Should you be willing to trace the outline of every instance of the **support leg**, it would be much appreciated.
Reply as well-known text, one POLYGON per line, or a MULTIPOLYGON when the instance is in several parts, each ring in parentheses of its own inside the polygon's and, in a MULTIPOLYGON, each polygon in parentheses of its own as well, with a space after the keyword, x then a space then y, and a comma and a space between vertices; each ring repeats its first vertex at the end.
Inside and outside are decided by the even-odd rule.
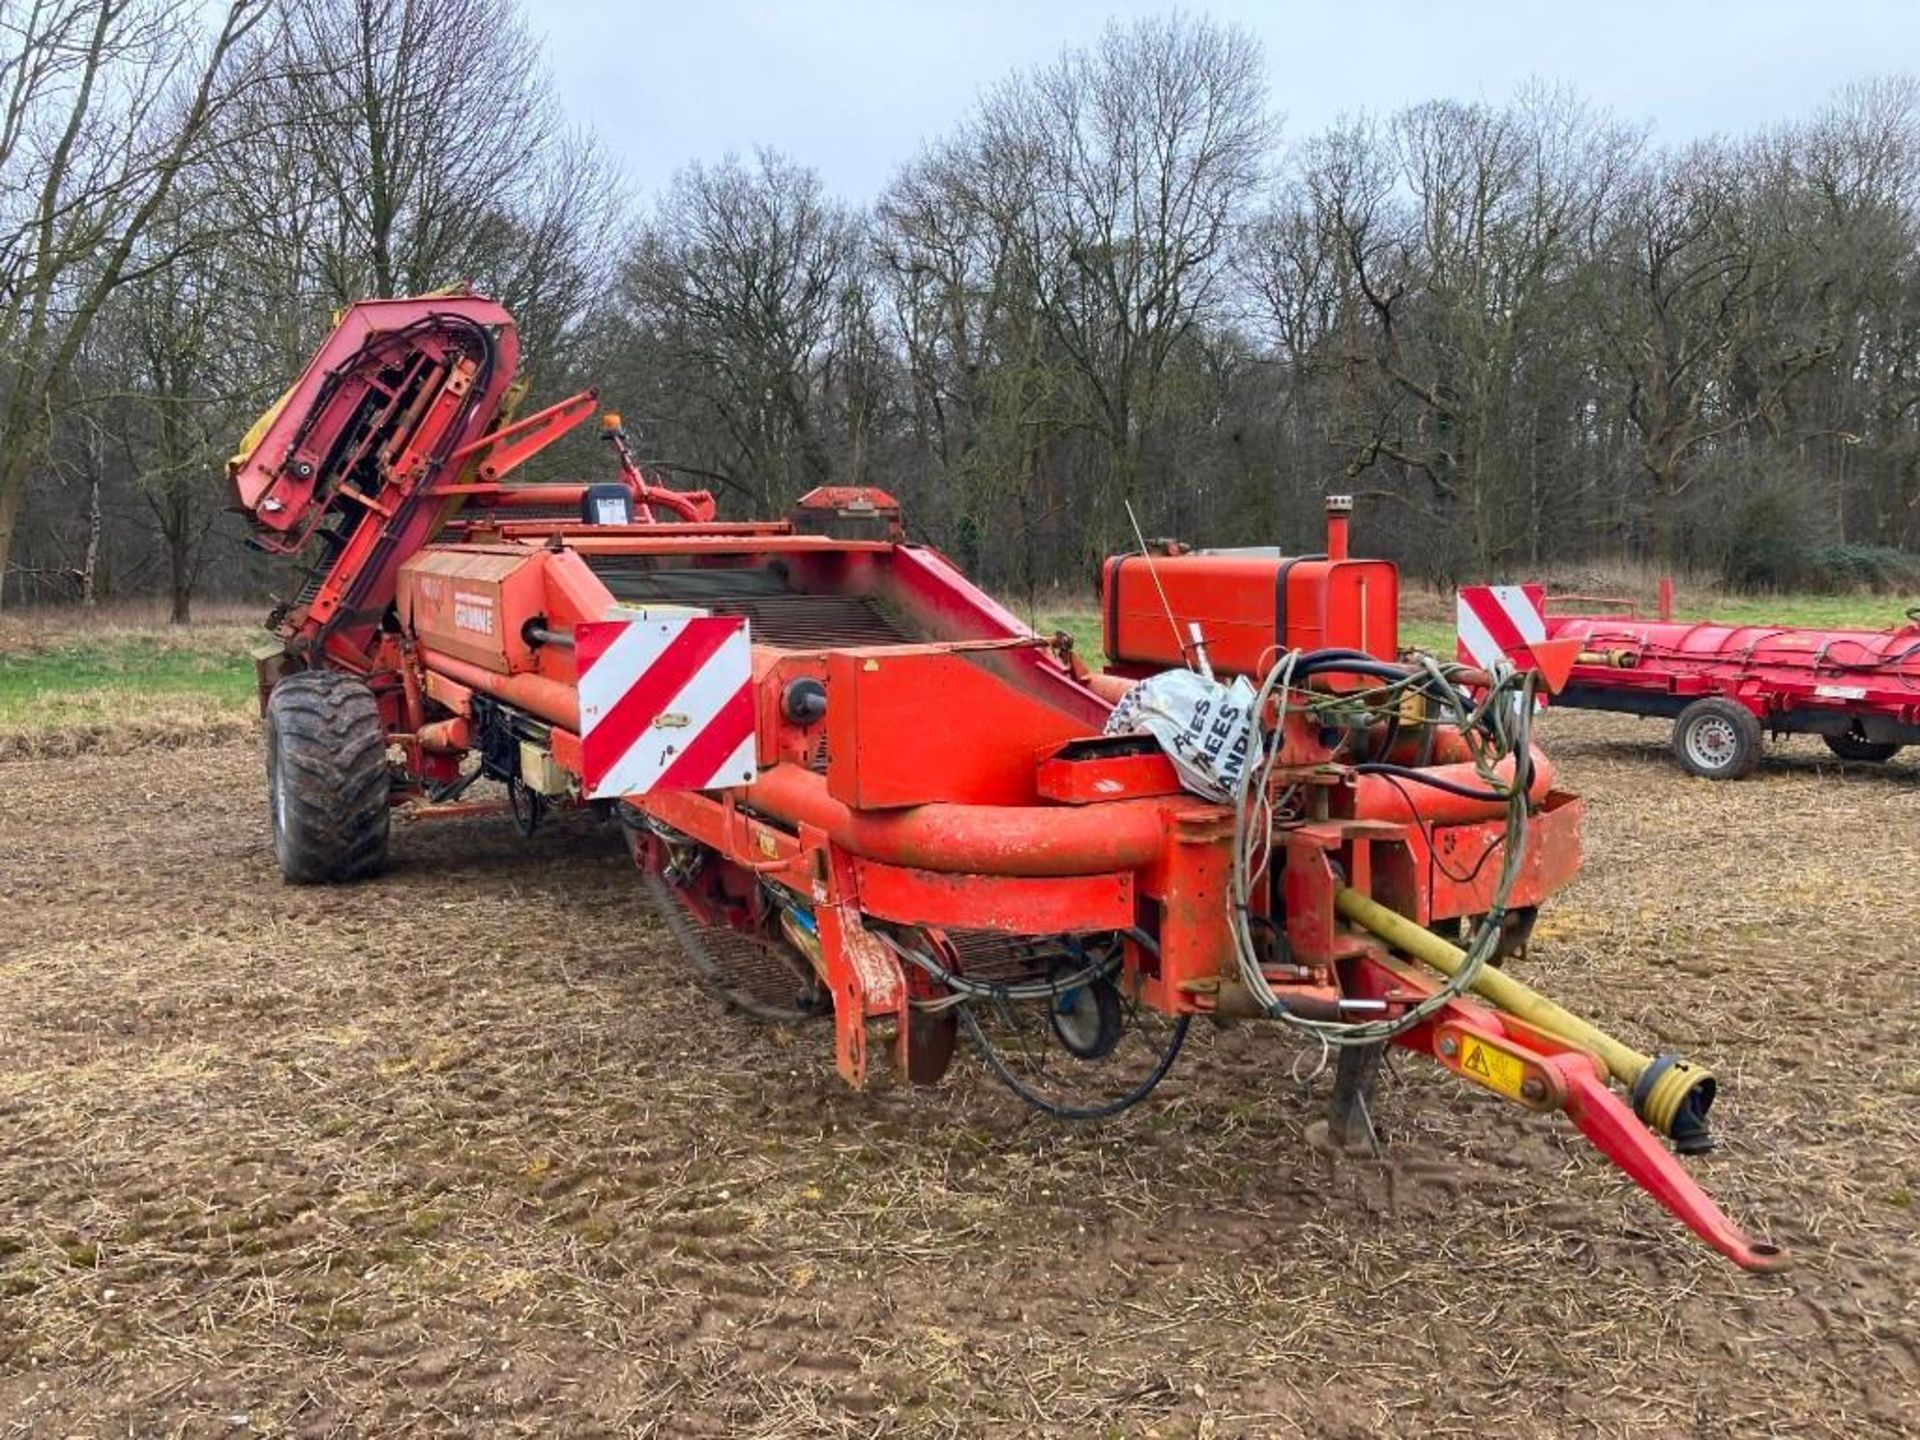
POLYGON ((1326 1120, 1312 1129, 1311 1138, 1324 1148, 1340 1153, 1378 1154, 1381 1146, 1370 1115, 1385 1045, 1345 1046, 1338 1051, 1332 1092, 1326 1120))

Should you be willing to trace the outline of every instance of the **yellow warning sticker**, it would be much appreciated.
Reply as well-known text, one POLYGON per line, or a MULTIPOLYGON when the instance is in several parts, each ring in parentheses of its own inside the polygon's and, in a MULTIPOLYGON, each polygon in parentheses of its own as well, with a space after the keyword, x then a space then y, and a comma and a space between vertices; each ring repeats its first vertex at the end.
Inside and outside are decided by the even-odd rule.
POLYGON ((1520 1099, 1527 1070, 1523 1062, 1470 1036, 1462 1036, 1460 1068, 1463 1073, 1487 1087, 1514 1099, 1520 1099))

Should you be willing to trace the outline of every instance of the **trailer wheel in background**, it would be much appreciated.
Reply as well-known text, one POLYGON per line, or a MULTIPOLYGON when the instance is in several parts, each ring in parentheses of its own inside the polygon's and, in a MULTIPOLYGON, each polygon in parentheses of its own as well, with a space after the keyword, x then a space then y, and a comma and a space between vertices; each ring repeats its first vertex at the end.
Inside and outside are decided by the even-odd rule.
POLYGON ((270 814, 276 857, 285 880, 301 884, 353 881, 377 873, 386 863, 390 826, 390 786, 385 729, 372 691, 355 677, 332 671, 305 671, 285 677, 273 688, 267 704, 266 735, 270 814))
POLYGON ((1713 779, 1737 779, 1748 775, 1759 762, 1763 747, 1763 733, 1759 719, 1739 703, 1719 697, 1710 697, 1695 701, 1682 711, 1675 723, 1671 748, 1684 768, 1693 774, 1713 779))
POLYGON ((1867 762, 1883 762, 1892 759, 1903 747, 1899 743, 1874 741, 1853 734, 1841 735, 1828 735, 1822 736, 1827 746, 1833 754, 1843 760, 1867 762))

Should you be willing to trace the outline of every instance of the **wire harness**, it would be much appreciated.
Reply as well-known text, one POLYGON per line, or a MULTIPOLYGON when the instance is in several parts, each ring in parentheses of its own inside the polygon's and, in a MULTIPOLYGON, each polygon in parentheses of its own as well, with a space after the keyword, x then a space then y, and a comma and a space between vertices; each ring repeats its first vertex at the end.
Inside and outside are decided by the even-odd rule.
POLYGON ((1500 945, 1507 915, 1506 904, 1524 862, 1532 778, 1530 734, 1536 675, 1502 665, 1477 696, 1460 679, 1464 669, 1418 653, 1407 664, 1394 664, 1351 650, 1292 651, 1283 654, 1264 677, 1256 697, 1256 752, 1235 798, 1228 912, 1242 982, 1269 1016, 1332 1046, 1375 1046, 1411 1029, 1471 988, 1500 945), (1275 829, 1291 821, 1304 781, 1279 785, 1288 716, 1301 714, 1328 732, 1346 732, 1335 755, 1372 735, 1374 725, 1384 726, 1383 754, 1390 750, 1412 700, 1422 701, 1425 724, 1452 723, 1464 738, 1483 789, 1466 786, 1424 769, 1360 755, 1348 767, 1354 775, 1383 775, 1396 786, 1419 785, 1505 805, 1505 829, 1497 844, 1503 857, 1491 904, 1466 944, 1466 962, 1431 995, 1390 1019, 1343 1021, 1309 1017, 1293 1012, 1268 981, 1251 903, 1267 873, 1275 829), (1310 688, 1312 677, 1333 672, 1378 682, 1359 690, 1328 691, 1310 688), (1511 758, 1510 776, 1503 780, 1498 767, 1511 758))

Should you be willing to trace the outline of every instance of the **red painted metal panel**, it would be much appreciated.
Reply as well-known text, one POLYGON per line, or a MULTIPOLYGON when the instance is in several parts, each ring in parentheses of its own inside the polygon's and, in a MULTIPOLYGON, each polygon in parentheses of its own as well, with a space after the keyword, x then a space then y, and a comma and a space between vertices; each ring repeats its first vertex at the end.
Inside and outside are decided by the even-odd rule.
POLYGON ((533 670, 536 658, 522 631, 526 620, 542 612, 545 595, 544 555, 513 547, 488 550, 424 550, 401 567, 397 601, 402 629, 428 648, 504 674, 533 670))
MULTIPOLYGON (((1502 843, 1504 821, 1477 825, 1438 826, 1417 842, 1429 861, 1427 921, 1480 914, 1491 906, 1504 858, 1502 843)), ((1529 820, 1525 858, 1507 903, 1509 909, 1538 905, 1572 881, 1578 873, 1581 857, 1581 827, 1585 808, 1575 798, 1555 791, 1529 820)))
POLYGON ((1085 805, 1125 798, 1176 794, 1180 792, 1178 775, 1166 754, 1156 748, 1150 753, 1074 756, 1054 755, 1041 763, 1037 776, 1038 793, 1044 798, 1074 805, 1085 805))
POLYGON ((934 646, 839 651, 828 660, 828 789, 835 798, 857 809, 890 809, 936 802, 990 805, 1029 804, 1037 798, 1035 772, 1040 758, 1067 740, 1096 733, 1093 728, 1026 693, 970 658, 934 646))

